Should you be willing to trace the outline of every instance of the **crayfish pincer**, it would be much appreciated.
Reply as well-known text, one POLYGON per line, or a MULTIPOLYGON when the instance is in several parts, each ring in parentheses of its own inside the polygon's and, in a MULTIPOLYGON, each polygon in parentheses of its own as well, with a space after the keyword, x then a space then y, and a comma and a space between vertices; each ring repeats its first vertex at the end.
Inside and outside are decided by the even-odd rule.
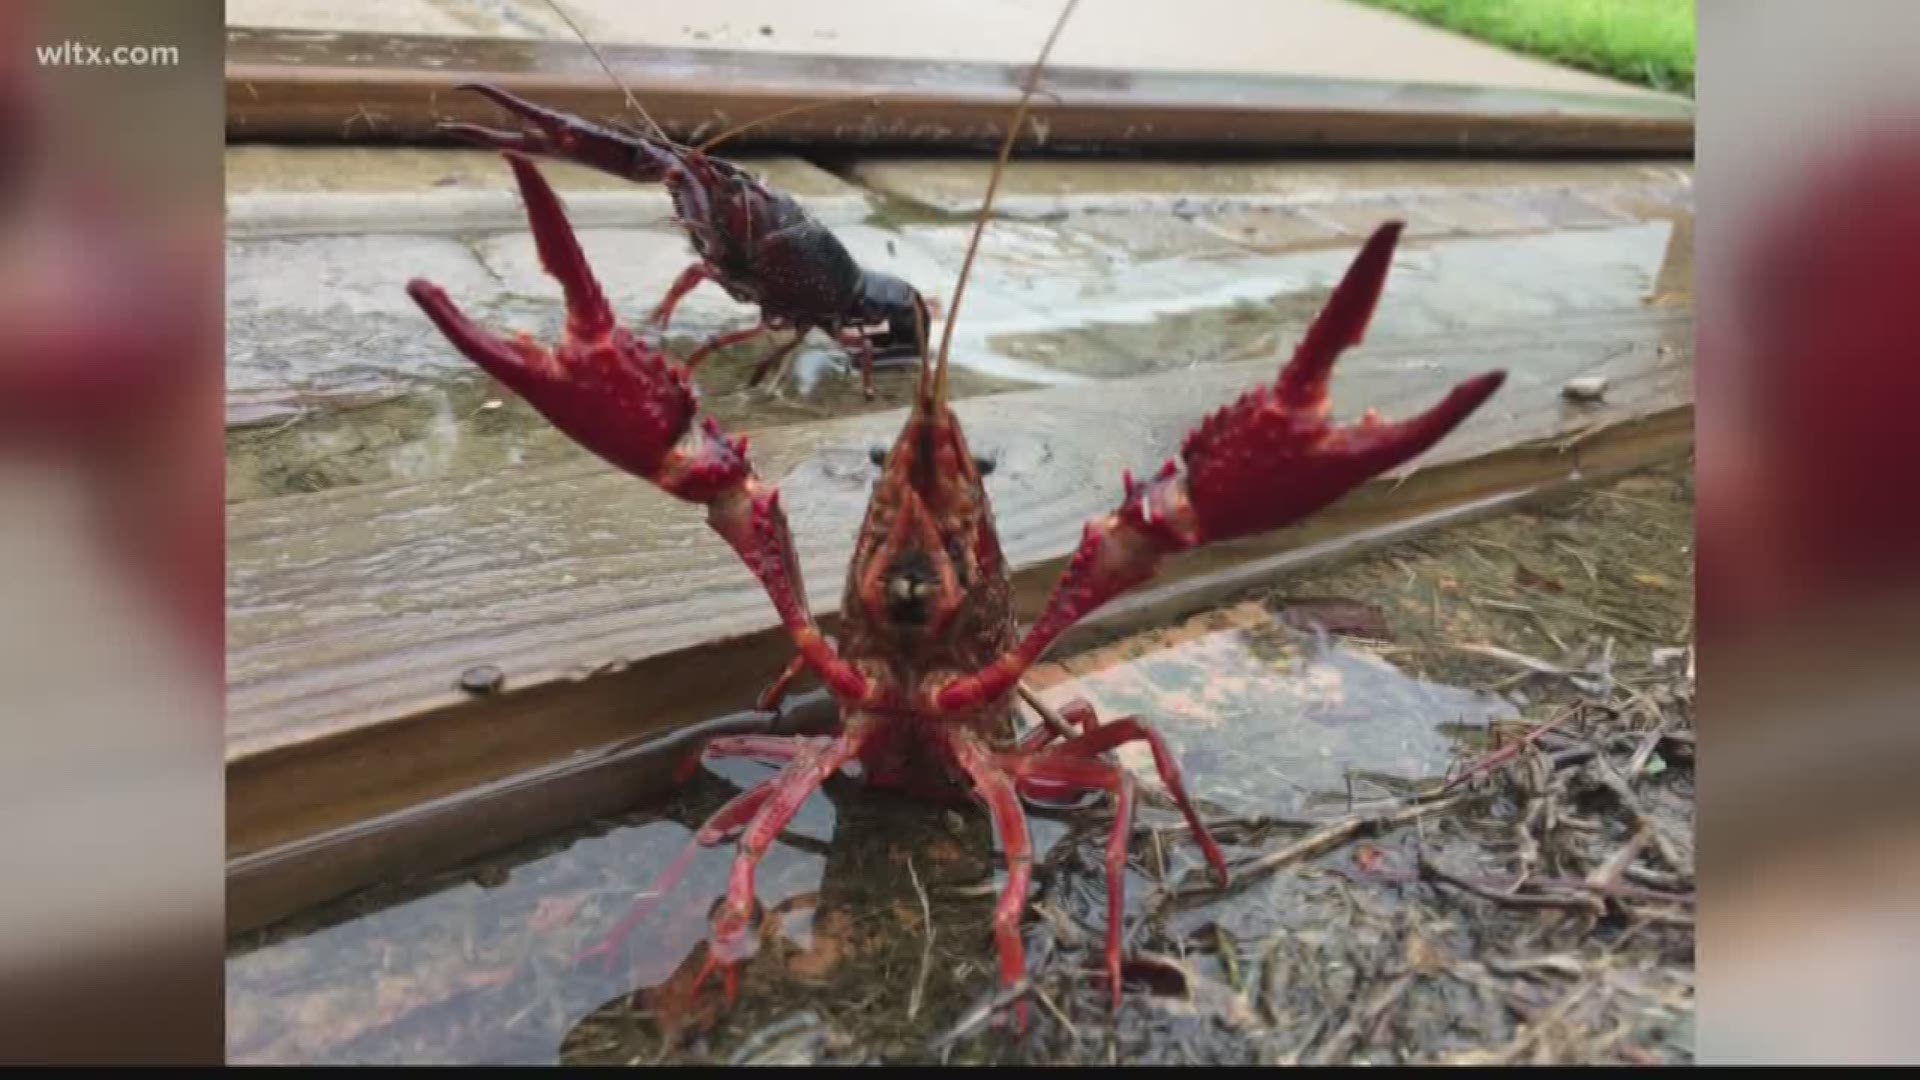
POLYGON ((650 320, 664 329, 680 301, 703 281, 715 281, 733 300, 759 308, 761 318, 757 325, 709 337, 683 364, 692 370, 713 351, 777 331, 792 331, 792 338, 762 358, 748 381, 755 386, 816 328, 860 355, 863 392, 872 399, 875 357, 923 357, 930 309, 921 294, 901 278, 860 266, 842 242, 791 196, 766 185, 735 164, 657 137, 619 132, 531 103, 494 86, 464 85, 526 121, 522 132, 504 132, 467 124, 442 124, 443 130, 480 145, 565 160, 632 181, 663 184, 698 259, 678 276, 650 320))
MULTIPOLYGON (((696 850, 738 839, 738 850, 696 989, 719 970, 731 1001, 741 960, 752 953, 756 867, 800 808, 827 779, 856 763, 866 783, 932 799, 971 797, 986 806, 1003 849, 1008 875, 992 921, 1003 987, 1026 977, 1021 931, 1034 867, 1023 801, 1054 805, 1088 795, 1108 795, 1117 809, 1106 852, 1109 912, 1103 965, 1115 1008, 1120 1002, 1123 894, 1136 779, 1105 755, 1122 744, 1146 743, 1157 774, 1221 885, 1229 880, 1227 861, 1185 792, 1180 766, 1155 730, 1139 717, 1100 719, 1084 701, 1063 708, 1068 730, 1017 731, 1015 702, 1020 681, 1063 632, 1110 600, 1150 579, 1166 556, 1292 524, 1432 447, 1485 403, 1505 379, 1499 370, 1465 381, 1423 414, 1392 423, 1369 412, 1352 426, 1331 423, 1327 385, 1338 356, 1360 340, 1382 290, 1402 226, 1388 222, 1368 240, 1274 383, 1255 387, 1196 426, 1173 459, 1145 482, 1126 476, 1117 508, 1090 524, 1036 621, 1022 632, 981 471, 947 399, 951 318, 937 360, 923 363, 905 424, 886 453, 845 580, 838 640, 826 638, 809 607, 779 491, 754 473, 746 442, 697 417, 690 371, 617 324, 553 192, 528 157, 509 152, 543 264, 563 287, 567 311, 564 339, 554 348, 498 337, 469 321, 437 286, 415 280, 408 291, 458 350, 516 392, 565 434, 611 463, 706 511, 707 520, 760 582, 798 650, 794 668, 812 671, 840 705, 838 729, 828 736, 734 736, 711 739, 687 764, 732 757, 775 763, 780 770, 717 810, 651 892, 589 956, 616 957, 627 934, 674 885, 696 850)), ((990 190, 959 278, 954 315, 991 209, 990 190)), ((1030 80, 1000 156, 1003 166, 1034 87, 1030 80)))

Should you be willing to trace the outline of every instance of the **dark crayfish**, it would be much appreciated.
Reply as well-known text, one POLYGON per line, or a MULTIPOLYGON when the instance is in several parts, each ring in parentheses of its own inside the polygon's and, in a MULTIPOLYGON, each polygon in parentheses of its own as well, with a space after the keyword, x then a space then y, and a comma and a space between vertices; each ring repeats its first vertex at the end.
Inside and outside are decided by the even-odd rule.
MULTIPOLYGON (((567 336, 557 349, 501 339, 472 323, 435 285, 415 280, 409 292, 458 350, 527 399, 561 430, 608 461, 707 511, 707 520, 758 578, 799 650, 797 664, 815 673, 842 707, 839 733, 824 737, 739 736, 714 739, 690 763, 730 756, 779 763, 782 771, 731 800, 704 825, 694 843, 709 847, 738 837, 739 850, 699 983, 721 970, 731 999, 739 962, 754 952, 755 868, 801 806, 830 776, 857 762, 867 783, 934 798, 977 799, 989 809, 1009 870, 993 922, 1003 984, 1016 984, 1025 974, 1020 927, 1031 881, 1032 855, 1022 800, 1053 804, 1094 793, 1110 793, 1118 807, 1107 852, 1110 903, 1104 966, 1116 1008, 1120 997, 1122 890, 1136 780, 1103 755, 1123 743, 1147 743, 1160 778, 1222 886, 1230 876, 1223 855, 1185 793, 1179 766, 1154 730, 1137 717, 1101 720, 1082 702, 1062 710, 1076 731, 1017 733, 1015 701, 1023 675, 1069 627, 1113 598, 1150 579, 1165 556, 1293 524, 1433 446, 1483 404, 1504 382, 1499 370, 1465 381, 1426 413, 1398 423, 1368 413, 1349 427, 1330 423, 1328 383, 1337 356, 1360 340, 1379 297, 1402 226, 1388 222, 1368 240, 1274 384, 1254 388, 1196 426, 1174 460, 1143 482, 1126 475, 1118 508, 1086 526, 1081 543, 1036 622, 1021 634, 1011 605, 1009 577, 980 470, 947 399, 951 321, 936 361, 924 363, 908 418, 885 458, 846 580, 839 640, 825 638, 809 610, 779 491, 755 474, 742 438, 730 438, 709 418, 698 421, 690 371, 615 322, 552 191, 528 158, 509 152, 544 264, 565 289, 567 336)), ((993 202, 991 185, 955 290, 955 313, 993 202)), ((613 957, 649 899, 592 953, 613 957)), ((998 180, 1034 89, 1030 81, 995 168, 998 180)), ((670 889, 696 848, 691 845, 652 894, 655 901, 670 889)))
POLYGON ((756 386, 816 328, 860 355, 863 392, 872 399, 875 356, 925 356, 929 307, 920 293, 899 277, 861 267, 841 241, 788 194, 769 187, 737 165, 659 137, 620 132, 539 106, 491 85, 467 85, 528 122, 522 133, 503 132, 467 124, 444 124, 442 129, 484 146, 566 160, 633 181, 663 183, 699 260, 681 273, 651 317, 654 326, 665 328, 679 302, 703 281, 715 281, 736 301, 758 307, 762 320, 753 326, 712 336, 683 362, 692 370, 713 351, 777 331, 793 330, 792 338, 765 356, 748 379, 756 386))

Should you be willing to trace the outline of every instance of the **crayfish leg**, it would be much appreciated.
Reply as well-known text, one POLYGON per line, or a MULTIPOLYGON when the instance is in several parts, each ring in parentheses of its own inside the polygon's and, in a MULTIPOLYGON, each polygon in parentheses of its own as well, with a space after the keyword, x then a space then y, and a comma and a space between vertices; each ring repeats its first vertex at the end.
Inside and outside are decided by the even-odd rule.
POLYGON ((1136 794, 1133 778, 1123 769, 1116 769, 1116 810, 1106 852, 1105 869, 1108 879, 1108 926, 1105 959, 1110 988, 1112 1008, 1117 1012, 1121 998, 1121 960, 1125 909, 1124 898, 1125 880, 1131 836, 1131 823, 1136 794))
POLYGON ((1135 741, 1146 741, 1152 754, 1158 776, 1188 824, 1196 842, 1200 845, 1219 885, 1225 887, 1230 877, 1224 857, 1186 792, 1179 763, 1156 730, 1137 717, 1127 717, 1099 724, 1078 737, 1046 750, 1021 767, 1023 778, 1054 779, 1045 765, 1050 759, 1063 758, 1093 759, 1104 752, 1135 741))
POLYGON ((711 277, 703 263, 696 263, 683 270, 673 283, 665 297, 650 317, 650 322, 656 327, 665 328, 678 304, 694 289, 711 277))
MULTIPOLYGON (((1091 733, 1100 725, 1092 705, 1083 699, 1075 698, 1056 711, 1061 720, 1079 729, 1083 733, 1091 733)), ((1061 738, 1061 734, 1050 722, 1043 722, 1021 740, 1016 747, 1016 752, 1024 754, 1036 753, 1061 738)))
POLYGON ((778 774, 762 785, 769 791, 746 826, 733 864, 723 906, 714 920, 709 957, 720 965, 731 986, 735 966, 753 953, 755 944, 749 933, 755 906, 755 875, 759 863, 802 806, 832 776, 856 758, 865 744, 870 727, 852 722, 838 738, 796 741, 792 761, 778 774))
POLYGON ((777 712, 793 685, 808 668, 806 658, 802 655, 796 654, 762 693, 756 704, 757 710, 765 712, 777 712))
MULTIPOLYGON (((1006 762, 1006 770, 1023 786, 1036 782, 1059 784, 1075 790, 1106 790, 1115 796, 1116 811, 1106 850, 1105 869, 1108 879, 1108 927, 1104 960, 1115 1011, 1119 1008, 1122 984, 1120 974, 1125 908, 1125 880, 1136 791, 1134 778, 1123 768, 1079 754, 1062 752, 1064 748, 1053 752, 1006 762)), ((1003 762, 1014 755, 1002 755, 1003 762)))
MULTIPOLYGON (((1027 821, 1013 780, 989 753, 964 734, 954 737, 949 746, 990 813, 1002 847, 1008 871, 1007 881, 994 911, 993 930, 1000 962, 1002 987, 1013 987, 1026 974, 1021 926, 1028 901, 1032 867, 1032 850, 1027 821)), ((1027 1024, 1026 1001, 1020 1000, 1014 1003, 1015 1028, 1024 1032, 1027 1024)))
POLYGON ((1115 821, 1106 852, 1109 898, 1109 919, 1105 965, 1117 1010, 1121 988, 1120 973, 1125 877, 1132 816, 1137 795, 1132 775, 1123 768, 1098 759, 1101 754, 1131 742, 1145 741, 1152 752, 1159 778, 1187 821, 1222 888, 1231 879, 1223 855, 1186 794, 1178 763, 1157 732, 1136 716, 1100 723, 1087 702, 1077 699, 1061 710, 1063 717, 1082 729, 1082 734, 1053 746, 1056 736, 1049 725, 1011 752, 997 755, 999 764, 1024 794, 1042 788, 1052 792, 1106 790, 1116 797, 1115 821))
POLYGON ((749 327, 716 335, 701 344, 683 362, 683 366, 690 370, 695 370, 702 361, 714 351, 751 340, 769 332, 769 328, 762 322, 749 327))
POLYGON ((858 353, 861 373, 863 394, 867 400, 872 400, 877 396, 873 380, 875 356, 871 341, 867 336, 857 331, 844 331, 835 339, 844 348, 858 353))
POLYGON ((809 327, 802 326, 795 328, 794 336, 786 343, 766 355, 759 361, 747 381, 748 387, 758 387, 776 366, 784 367, 783 363, 802 342, 810 331, 809 327))

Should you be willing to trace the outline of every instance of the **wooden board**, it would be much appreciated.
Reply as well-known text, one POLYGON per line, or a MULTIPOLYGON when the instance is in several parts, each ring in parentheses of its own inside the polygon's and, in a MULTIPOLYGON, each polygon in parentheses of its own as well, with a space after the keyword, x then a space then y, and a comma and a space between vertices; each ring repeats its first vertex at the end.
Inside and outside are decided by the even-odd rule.
MULTIPOLYGON (((1062 67, 1047 73, 1048 94, 1033 103, 1035 137, 1024 137, 1020 150, 1116 147, 1250 149, 1351 148, 1500 152, 1692 153, 1692 106, 1646 95, 1603 96, 1492 88, 1062 67)), ((589 50, 577 43, 407 35, 327 34, 230 28, 226 64, 228 136, 232 140, 367 142, 439 141, 439 121, 499 122, 498 109, 474 95, 452 92, 462 82, 490 81, 551 107, 625 125, 638 122, 624 94, 589 50)), ((744 134, 729 146, 904 148, 996 149, 1017 99, 1023 70, 1013 65, 610 45, 597 50, 657 122, 678 140, 693 143, 747 120, 828 101, 835 105, 780 118, 744 134)))
MULTIPOLYGON (((398 484, 263 501, 230 507, 229 854, 237 858, 311 839, 631 740, 745 709, 790 652, 762 590, 692 508, 585 456, 564 466, 432 484, 398 484), (503 693, 474 699, 455 687, 462 670, 491 663, 507 675, 503 693)), ((1364 347, 1347 356, 1335 378, 1336 409, 1348 417, 1369 404, 1394 417, 1427 405, 1464 375, 1507 366, 1510 382, 1484 411, 1402 475, 1382 479, 1300 528, 1171 560, 1159 582, 1166 585, 1486 497, 1582 476, 1584 456, 1638 443, 1637 426, 1686 424, 1692 389, 1691 316, 1686 311, 1646 310, 1569 317, 1543 329, 1462 334, 1444 342, 1364 347), (1605 404, 1576 407, 1559 396, 1566 379, 1593 373, 1611 380, 1605 404)), ((1000 466, 989 482, 1024 616, 1036 611, 1087 520, 1116 503, 1122 469, 1153 469, 1203 415, 1277 370, 1274 360, 964 401, 956 407, 976 447, 999 454, 1000 466)), ((891 439, 899 412, 768 431, 752 449, 762 475, 781 482, 816 609, 829 629, 870 478, 866 447, 891 439)))

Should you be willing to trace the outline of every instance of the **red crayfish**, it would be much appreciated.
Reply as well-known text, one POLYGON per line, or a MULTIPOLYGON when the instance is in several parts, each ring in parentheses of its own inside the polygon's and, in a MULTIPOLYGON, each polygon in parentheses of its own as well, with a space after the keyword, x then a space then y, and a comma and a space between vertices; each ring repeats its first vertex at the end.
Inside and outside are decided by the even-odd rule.
MULTIPOLYGON (((409 293, 453 344, 588 450, 706 512, 708 522, 758 578, 798 649, 795 667, 816 674, 842 708, 839 734, 820 737, 735 736, 713 739, 693 761, 732 757, 780 763, 780 772, 734 798, 710 818, 652 895, 664 895, 696 849, 739 838, 738 852, 698 984, 720 969, 731 1001, 739 963, 754 952, 755 868, 806 800, 832 775, 854 763, 870 785, 984 802, 1003 847, 1009 875, 992 919, 1002 982, 1010 987, 1025 976, 1021 928, 1033 860, 1022 799, 1052 803, 1104 791, 1117 805, 1106 856, 1109 910, 1104 962, 1115 1008, 1119 1002, 1124 870, 1135 794, 1133 775, 1102 756, 1124 743, 1146 742, 1158 774, 1221 885, 1229 881, 1227 862, 1186 794, 1178 764, 1154 730, 1140 718, 1099 719, 1083 701, 1061 710, 1078 732, 1064 737, 1048 725, 1017 735, 1014 700, 1024 674, 1066 629, 1120 594, 1152 578, 1163 558, 1204 545, 1280 528, 1325 507, 1368 480, 1425 452, 1474 412, 1503 384, 1505 372, 1493 371, 1462 383, 1424 414, 1396 423, 1369 413, 1348 427, 1329 422, 1328 382, 1337 356, 1360 340, 1380 295, 1402 225, 1390 221, 1369 238, 1275 382, 1257 387, 1204 420, 1186 438, 1179 457, 1142 482, 1125 475, 1119 507, 1085 527, 1081 543, 1036 621, 1021 634, 1012 608, 1009 575, 978 465, 947 399, 951 319, 937 359, 924 362, 906 422, 885 457, 846 579, 838 641, 826 638, 809 609, 778 490, 755 474, 745 439, 728 437, 711 418, 699 419, 690 370, 617 323, 551 189, 527 156, 506 153, 520 187, 543 265, 564 287, 566 336, 557 349, 497 337, 470 321, 437 286, 415 279, 409 293)), ((990 186, 954 296, 955 313, 993 202, 990 186)), ((994 174, 1003 169, 1033 90, 1031 79, 994 174)), ((595 952, 611 956, 639 917, 639 908, 595 952)))
POLYGON ((622 133, 533 104, 491 85, 465 85, 526 120, 528 129, 514 134, 466 124, 442 124, 448 132, 491 148, 560 158, 633 181, 663 183, 699 260, 682 271, 650 319, 664 329, 678 304, 703 281, 715 281, 736 301, 758 307, 762 316, 757 325, 712 336, 683 362, 692 370, 713 351, 780 330, 793 330, 793 337, 760 360, 747 384, 756 385, 816 328, 860 355, 863 392, 872 399, 875 356, 924 356, 928 306, 921 294, 899 277, 860 266, 841 241, 788 194, 769 187, 737 165, 659 137, 622 133))

